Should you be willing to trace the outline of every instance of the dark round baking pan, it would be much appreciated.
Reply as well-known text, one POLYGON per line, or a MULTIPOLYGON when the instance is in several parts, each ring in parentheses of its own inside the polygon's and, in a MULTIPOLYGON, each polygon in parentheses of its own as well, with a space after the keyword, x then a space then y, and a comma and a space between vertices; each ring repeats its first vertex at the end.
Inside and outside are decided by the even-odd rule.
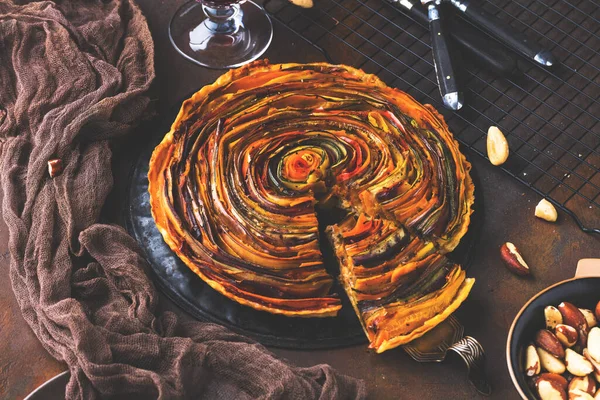
MULTIPOLYGON (((154 130, 148 137, 148 141, 140 150, 130 175, 130 182, 124 215, 128 232, 137 240, 143 250, 150 265, 155 283, 161 291, 184 310, 199 320, 214 322, 230 328, 234 331, 251 337, 264 344, 278 347, 308 349, 332 348, 366 343, 367 341, 360 324, 342 288, 338 286, 333 288, 341 295, 343 308, 336 317, 326 318, 291 318, 260 311, 238 304, 212 289, 190 270, 168 247, 156 227, 150 211, 147 174, 150 157, 154 148, 168 131, 179 110, 179 106, 158 118, 155 124, 150 124, 154 130)), ((477 190, 478 184, 476 177, 472 174, 476 187, 474 211, 471 224, 468 232, 450 258, 464 266, 468 266, 482 220, 482 202, 481 191, 477 190)), ((324 254, 325 260, 333 266, 338 265, 333 257, 324 254)))

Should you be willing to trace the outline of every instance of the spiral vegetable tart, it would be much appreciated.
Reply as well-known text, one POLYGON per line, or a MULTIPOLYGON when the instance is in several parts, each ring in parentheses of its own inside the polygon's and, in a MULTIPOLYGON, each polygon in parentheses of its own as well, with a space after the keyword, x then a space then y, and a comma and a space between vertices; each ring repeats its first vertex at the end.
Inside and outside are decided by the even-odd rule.
POLYGON ((473 200, 473 187, 467 162, 440 115, 431 106, 419 104, 407 94, 388 87, 376 77, 347 66, 320 63, 271 65, 264 60, 230 71, 185 101, 170 131, 153 152, 148 175, 152 214, 165 241, 187 266, 214 289, 241 304, 272 313, 300 317, 325 317, 335 315, 342 305, 337 294, 332 292, 333 277, 325 270, 321 253, 316 205, 336 204, 348 213, 344 219, 326 230, 340 263, 340 279, 374 348, 380 352, 419 337, 447 317, 467 296, 474 281, 443 256, 455 248, 468 228, 473 200))

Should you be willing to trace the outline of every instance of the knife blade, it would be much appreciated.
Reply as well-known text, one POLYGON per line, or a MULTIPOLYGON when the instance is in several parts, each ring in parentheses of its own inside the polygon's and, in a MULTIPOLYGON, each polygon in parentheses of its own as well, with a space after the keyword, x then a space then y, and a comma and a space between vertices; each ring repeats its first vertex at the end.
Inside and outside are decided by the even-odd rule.
MULTIPOLYGON (((447 23, 449 35, 483 67, 491 70, 501 77, 512 77, 518 75, 519 72, 516 59, 514 55, 500 44, 495 41, 488 38, 471 25, 459 22, 455 19, 448 19, 447 23)), ((410 17, 422 26, 428 28, 429 22, 428 17, 426 12, 420 4, 416 4, 408 0, 385 0, 402 13, 410 17)))
POLYGON ((515 29, 495 16, 489 13, 469 0, 447 0, 471 21, 473 21, 477 26, 527 58, 545 67, 550 67, 556 63, 555 58, 550 51, 544 49, 541 45, 515 29))

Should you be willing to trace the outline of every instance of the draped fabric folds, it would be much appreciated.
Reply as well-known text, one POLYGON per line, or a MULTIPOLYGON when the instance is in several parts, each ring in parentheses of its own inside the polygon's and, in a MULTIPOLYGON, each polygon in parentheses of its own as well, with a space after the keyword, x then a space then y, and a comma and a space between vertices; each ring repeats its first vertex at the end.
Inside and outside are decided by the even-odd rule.
POLYGON ((98 224, 101 209, 113 185, 109 140, 126 134, 149 110, 148 90, 155 73, 153 64, 154 50, 148 26, 138 7, 129 0, 12 3, 0 2, 0 126, 3 203, 3 216, 9 229, 10 279, 24 318, 52 356, 67 363, 71 373, 66 396, 72 400, 115 397, 240 399, 269 398, 301 399, 364 398, 364 383, 339 374, 327 365, 299 369, 277 359, 262 346, 212 323, 180 323, 173 314, 156 315, 157 293, 144 271, 145 263, 134 240, 120 227, 98 224), (54 178, 49 177, 47 162, 52 159, 61 159, 65 170, 54 178))

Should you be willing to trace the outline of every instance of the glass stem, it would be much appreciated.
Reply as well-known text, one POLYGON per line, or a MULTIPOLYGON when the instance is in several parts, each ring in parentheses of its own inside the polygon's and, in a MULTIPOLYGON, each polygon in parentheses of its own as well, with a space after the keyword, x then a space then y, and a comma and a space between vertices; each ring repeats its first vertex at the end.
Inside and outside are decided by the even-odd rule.
POLYGON ((239 15, 241 11, 239 5, 235 4, 224 7, 213 7, 203 4, 202 7, 207 17, 205 24, 209 30, 217 34, 231 34, 236 32, 239 28, 239 15))

